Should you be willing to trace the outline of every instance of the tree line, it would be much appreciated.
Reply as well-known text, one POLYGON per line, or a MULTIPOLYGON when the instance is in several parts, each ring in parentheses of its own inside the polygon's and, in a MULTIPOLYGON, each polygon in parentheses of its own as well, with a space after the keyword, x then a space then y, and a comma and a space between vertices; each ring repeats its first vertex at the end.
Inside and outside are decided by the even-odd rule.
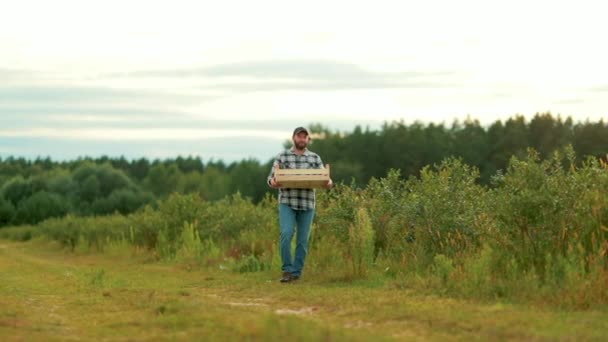
POLYGON ((582 157, 591 156, 605 158, 608 151, 608 124, 601 120, 595 123, 590 121, 574 123, 570 117, 563 119, 547 113, 538 113, 529 121, 519 114, 504 121, 499 120, 486 127, 482 126, 478 120, 467 119, 463 122, 455 121, 449 126, 442 124, 426 124, 420 123, 406 124, 402 121, 386 123, 379 130, 357 127, 350 133, 332 132, 318 124, 310 127, 317 137, 310 149, 320 153, 325 162, 331 162, 333 176, 340 180, 348 180, 352 178, 364 185, 373 177, 377 178, 384 177, 390 169, 400 170, 403 176, 418 175, 423 166, 436 164, 450 156, 460 157, 467 165, 476 166, 480 170, 481 184, 489 184, 491 177, 500 171, 505 170, 511 157, 526 157, 528 147, 535 149, 543 159, 549 157, 552 152, 567 145, 572 145, 577 155, 582 157))
MULTIPOLYGON (((16 157, 0 158, 0 226, 38 223, 47 218, 72 214, 80 216, 103 215, 117 212, 125 214, 133 212, 147 204, 153 205, 173 193, 196 194, 207 201, 214 201, 238 192, 258 203, 270 190, 265 183, 274 155, 264 162, 248 159, 228 164, 222 161, 204 161, 198 156, 177 157, 163 160, 133 159, 103 156, 98 158, 87 157, 69 161, 57 161, 40 157, 34 160, 16 157)), ((534 148, 542 158, 547 158, 555 150, 571 144, 577 156, 593 156, 605 158, 608 151, 608 124, 602 121, 574 123, 571 118, 562 119, 547 113, 538 113, 529 121, 519 115, 484 127, 476 120, 455 121, 451 124, 387 122, 378 130, 357 126, 350 132, 333 131, 321 124, 313 124, 309 127, 313 137, 311 150, 321 155, 324 162, 332 164, 332 178, 337 182, 353 183, 364 187, 370 179, 384 177, 390 169, 400 170, 402 177, 417 176, 424 166, 435 164, 451 156, 459 157, 467 164, 480 169, 480 184, 489 184, 493 176, 505 170, 511 156, 524 157, 528 147, 534 148)), ((285 141, 284 147, 290 146, 290 141, 285 141)))

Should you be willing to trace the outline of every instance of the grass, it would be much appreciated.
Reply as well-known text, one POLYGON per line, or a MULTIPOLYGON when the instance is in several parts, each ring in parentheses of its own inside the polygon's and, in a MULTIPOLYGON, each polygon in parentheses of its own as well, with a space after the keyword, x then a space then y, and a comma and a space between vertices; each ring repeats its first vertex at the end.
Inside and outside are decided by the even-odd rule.
POLYGON ((57 245, 39 240, 22 243, 0 240, 0 341, 25 340, 130 340, 282 340, 286 339, 323 341, 396 340, 605 340, 608 336, 608 311, 571 311, 503 303, 485 303, 425 295, 375 280, 352 282, 332 278, 328 275, 308 273, 296 284, 281 284, 277 282, 279 272, 235 273, 216 265, 212 268, 197 268, 178 263, 161 263, 153 261, 147 253, 76 254, 63 251, 57 245))

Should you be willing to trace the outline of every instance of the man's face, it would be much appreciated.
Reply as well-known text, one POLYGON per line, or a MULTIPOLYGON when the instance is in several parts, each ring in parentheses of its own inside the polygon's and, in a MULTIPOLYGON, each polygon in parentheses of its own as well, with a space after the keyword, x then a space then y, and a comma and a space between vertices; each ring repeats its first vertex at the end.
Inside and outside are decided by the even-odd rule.
POLYGON ((301 132, 293 136, 293 139, 294 145, 297 149, 301 150, 306 148, 308 144, 309 140, 308 136, 306 132, 301 132))

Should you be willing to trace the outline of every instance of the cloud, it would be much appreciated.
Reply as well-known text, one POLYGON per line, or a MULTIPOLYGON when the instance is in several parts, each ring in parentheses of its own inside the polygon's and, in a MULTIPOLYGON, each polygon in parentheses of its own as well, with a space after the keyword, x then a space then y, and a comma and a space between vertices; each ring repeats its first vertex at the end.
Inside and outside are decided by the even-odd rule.
POLYGON ((413 78, 431 75, 443 75, 446 73, 400 72, 371 72, 355 64, 349 63, 326 60, 277 60, 279 61, 248 62, 220 65, 204 69, 203 73, 208 76, 217 77, 235 76, 238 77, 248 77, 262 79, 282 78, 308 80, 325 80, 329 79, 338 80, 362 80, 404 78, 413 78))
MULTIPOLYGON (((41 136, 52 134, 55 138, 57 132, 39 131, 44 128, 53 130, 70 129, 85 132, 89 129, 112 129, 184 127, 190 127, 192 114, 183 109, 192 104, 196 105, 217 98, 206 95, 177 94, 153 90, 139 89, 124 89, 116 88, 68 85, 55 87, 49 86, 24 85, 17 87, 0 87, 0 131, 23 132, 32 130, 41 136)), ((112 135, 112 130, 104 133, 97 132, 97 136, 112 135)))
POLYGON ((118 106, 96 107, 84 105, 64 105, 50 106, 43 104, 30 106, 18 105, 0 106, 0 118, 6 117, 21 118, 28 118, 59 117, 67 115, 78 115, 95 116, 107 118, 128 116, 143 117, 154 117, 168 115, 186 115, 183 112, 149 108, 125 107, 118 106))
POLYGON ((51 109, 34 109, 28 108, 15 110, 10 108, 0 108, 0 129, 8 130, 6 129, 14 130, 45 127, 48 128, 73 128, 77 129, 86 128, 118 128, 123 127, 127 128, 134 127, 146 128, 147 127, 166 127, 177 122, 186 122, 187 115, 179 112, 169 111, 120 108, 104 110, 70 109, 57 108, 51 109))
POLYGON ((567 99, 562 99, 555 102, 555 104, 580 104, 585 102, 585 100, 581 98, 565 98, 567 99))
POLYGON ((257 61, 218 65, 209 67, 183 69, 138 71, 129 73, 113 74, 112 77, 127 77, 142 78, 155 77, 160 78, 205 79, 214 83, 200 87, 206 89, 210 88, 245 92, 256 91, 297 90, 328 90, 365 89, 449 87, 455 85, 445 79, 456 74, 448 71, 426 72, 413 71, 401 72, 384 72, 370 71, 355 64, 328 60, 302 60, 257 61))
POLYGON ((205 94, 201 91, 197 92, 179 92, 131 88, 118 88, 70 85, 54 86, 23 85, 14 87, 0 86, 0 126, 20 126, 61 120, 72 123, 80 121, 98 122, 117 121, 117 118, 122 118, 124 122, 135 121, 145 122, 155 118, 190 116, 185 110, 188 106, 197 106, 217 99, 222 96, 205 94), (71 120, 64 119, 71 116, 71 120))
MULTIPOLYGON (((354 79, 350 80, 323 80, 292 82, 261 82, 257 83, 245 82, 235 82, 219 84, 214 86, 215 89, 221 89, 229 91, 244 92, 275 91, 320 91, 343 90, 380 89, 426 88, 437 88, 452 87, 452 84, 424 81, 403 81, 387 79, 354 79)), ((207 89, 206 85, 200 89, 207 89)))
POLYGON ((20 103, 35 104, 44 102, 45 104, 52 103, 64 104, 67 102, 74 102, 78 103, 87 102, 94 102, 99 104, 112 103, 111 101, 124 101, 131 102, 136 100, 140 101, 143 100, 150 101, 176 99, 181 99, 193 101, 203 101, 216 98, 216 96, 212 96, 196 94, 185 94, 168 91, 140 89, 103 87, 83 85, 63 85, 55 86, 47 85, 43 86, 33 85, 26 85, 24 86, 0 87, 0 100, 3 104, 12 103, 20 103))
POLYGON ((0 101, 7 102, 28 102, 32 103, 43 102, 57 102, 62 103, 68 101, 83 101, 120 100, 131 99, 135 96, 143 96, 144 94, 129 91, 107 88, 80 86, 22 86, 20 87, 6 87, 0 88, 0 101))
POLYGON ((41 84, 53 84, 74 82, 83 80, 82 76, 80 76, 74 73, 69 73, 49 70, 35 69, 0 68, 0 78, 3 82, 2 85, 5 86, 9 85, 13 88, 19 88, 28 84, 34 84, 37 86, 41 86, 41 84))
POLYGON ((596 86, 589 89, 590 91, 595 92, 608 92, 608 85, 599 85, 601 86, 596 86))
POLYGON ((0 79, 4 80, 4 81, 8 80, 12 80, 21 79, 25 77, 28 77, 32 75, 32 72, 26 70, 16 69, 12 69, 0 68, 0 79))
MULTIPOLYGON (((94 128, 99 129, 122 129, 155 129, 160 128, 183 129, 232 129, 277 130, 288 132, 297 126, 309 123, 296 116, 279 119, 257 119, 249 115, 244 115, 238 118, 228 118, 195 108, 177 109, 165 108, 161 106, 129 106, 122 103, 114 104, 82 103, 66 104, 38 102, 0 105, 0 129, 9 130, 19 130, 31 128, 82 129, 94 128)), ((329 111, 326 115, 310 117, 306 120, 322 122, 324 126, 334 129, 349 130, 354 124, 380 126, 382 122, 380 118, 360 119, 333 117, 329 111)))
POLYGON ((106 141, 110 140, 117 141, 140 141, 155 140, 188 141, 215 138, 221 138, 232 137, 236 138, 251 137, 264 137, 272 139, 281 140, 285 138, 284 132, 273 130, 249 129, 220 129, 198 128, 150 128, 146 129, 134 128, 100 128, 96 127, 78 128, 55 128, 35 127, 17 130, 0 129, 0 137, 28 137, 32 138, 39 137, 43 137, 65 139, 82 141, 87 140, 106 141))

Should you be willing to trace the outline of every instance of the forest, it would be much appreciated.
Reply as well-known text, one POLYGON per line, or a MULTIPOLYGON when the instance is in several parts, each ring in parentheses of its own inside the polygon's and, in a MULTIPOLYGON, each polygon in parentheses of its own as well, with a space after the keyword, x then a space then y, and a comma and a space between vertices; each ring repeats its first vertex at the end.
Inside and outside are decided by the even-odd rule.
MULTIPOLYGON (((132 213, 148 204, 153 205, 173 193, 196 194, 206 201, 216 201, 237 193, 257 204, 271 191, 265 183, 274 155, 263 161, 248 159, 230 163, 212 160, 204 160, 202 156, 182 156, 161 160, 136 159, 128 160, 123 157, 105 156, 95 158, 84 156, 76 160, 54 161, 44 155, 32 161, 14 155, 0 159, 0 226, 34 224, 52 217, 59 217, 69 214, 80 216, 132 213)), ((378 130, 357 126, 350 132, 333 131, 319 123, 311 123, 310 128, 313 141, 309 148, 320 155, 324 162, 332 165, 333 182, 365 187, 371 179, 385 177, 390 170, 398 170, 403 178, 419 176, 424 166, 437 164, 449 157, 459 158, 464 163, 478 169, 480 174, 477 183, 490 186, 493 177, 505 171, 511 157, 526 157, 528 147, 537 151, 541 159, 548 158, 553 151, 571 145, 581 161, 586 155, 605 159, 608 152, 608 122, 575 122, 570 118, 563 119, 550 113, 537 113, 529 122, 520 114, 484 127, 476 120, 455 121, 451 124, 387 122, 378 130)), ((287 139, 282 146, 277 146, 277 153, 291 144, 287 139)))

